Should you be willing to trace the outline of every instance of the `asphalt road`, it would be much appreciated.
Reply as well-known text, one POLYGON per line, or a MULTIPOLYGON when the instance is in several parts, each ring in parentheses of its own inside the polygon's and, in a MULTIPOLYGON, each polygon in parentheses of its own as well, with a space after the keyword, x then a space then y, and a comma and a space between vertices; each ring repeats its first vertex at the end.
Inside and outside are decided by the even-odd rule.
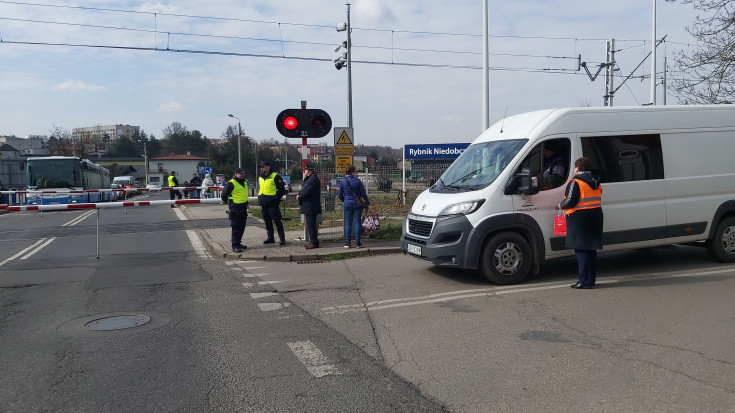
MULTIPOLYGON (((681 246, 600 254, 598 289, 572 290, 576 265, 573 257, 544 264, 540 275, 519 286, 494 286, 473 272, 442 269, 398 254, 335 261, 273 262, 212 258, 196 236, 199 223, 183 222, 176 209, 163 208, 102 211, 98 260, 94 211, 81 221, 84 212, 0 215, 0 349, 0 401, 5 411, 425 411, 490 412, 505 411, 735 412, 735 265, 715 264, 701 247, 681 246), (150 316, 149 323, 109 332, 88 329, 121 316, 150 316)), ((123 321, 140 322, 139 318, 127 317, 123 321)))
POLYGON ((159 207, 101 211, 100 239, 97 243, 96 211, 75 211, 52 213, 17 213, 0 216, 0 349, 0 409, 4 412, 128 412, 161 411, 182 412, 265 411, 443 411, 442 407, 328 326, 285 300, 263 307, 260 298, 278 299, 271 284, 256 281, 234 262, 211 258, 198 240, 194 227, 202 223, 181 223, 178 209, 159 207))
POLYGON ((684 246, 601 254, 597 289, 575 290, 568 287, 575 282, 576 261, 572 258, 545 263, 541 275, 519 286, 493 286, 473 272, 442 269, 399 255, 307 264, 279 263, 263 264, 253 272, 279 290, 282 296, 339 332, 452 411, 470 412, 525 411, 689 412, 694 411, 722 412, 735 410, 735 266, 713 263, 703 248, 684 246))

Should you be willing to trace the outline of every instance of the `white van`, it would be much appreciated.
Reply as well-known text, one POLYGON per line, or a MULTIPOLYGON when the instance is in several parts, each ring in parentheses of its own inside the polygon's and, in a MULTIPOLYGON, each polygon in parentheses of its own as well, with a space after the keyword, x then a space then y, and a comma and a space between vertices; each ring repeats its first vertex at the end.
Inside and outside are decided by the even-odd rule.
POLYGON ((583 156, 592 160, 594 174, 601 178, 604 219, 603 251, 650 247, 702 241, 714 259, 724 262, 735 262, 735 105, 710 105, 706 106, 670 106, 551 109, 512 116, 498 122, 481 134, 445 172, 436 184, 418 196, 404 222, 401 242, 404 253, 445 267, 479 269, 488 280, 500 284, 518 283, 539 270, 540 263, 548 259, 572 255, 573 251, 565 248, 565 236, 553 236, 553 219, 556 214, 555 206, 563 199, 566 184, 572 177, 574 161, 583 156), (544 152, 551 146, 564 163, 564 176, 555 182, 544 173, 544 152))
MULTIPOLYGON (((136 182, 134 176, 118 176, 113 179, 112 184, 119 185, 120 188, 125 189, 136 189, 136 182)), ((128 196, 135 195, 139 193, 138 191, 127 191, 125 195, 128 196)))

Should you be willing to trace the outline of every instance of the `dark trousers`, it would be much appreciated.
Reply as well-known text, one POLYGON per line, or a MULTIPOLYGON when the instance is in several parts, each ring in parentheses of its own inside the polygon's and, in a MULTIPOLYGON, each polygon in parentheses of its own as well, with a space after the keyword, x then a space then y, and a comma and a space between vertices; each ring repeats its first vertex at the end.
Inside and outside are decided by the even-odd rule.
POLYGON ((285 241, 285 234, 283 225, 282 220, 282 216, 280 211, 278 207, 278 203, 273 204, 269 204, 262 207, 262 213, 265 225, 267 232, 267 240, 274 240, 274 234, 273 223, 275 223, 279 236, 281 241, 285 241))
POLYGON ((178 199, 182 199, 182 195, 180 191, 178 190, 169 190, 170 200, 174 200, 176 196, 178 199))
POLYGON ((318 234, 317 221, 317 215, 305 214, 304 218, 305 220, 308 241, 316 246, 319 246, 318 234))
POLYGON ((232 204, 230 207, 229 214, 231 230, 231 244, 233 248, 241 245, 243 235, 245 230, 247 217, 247 208, 243 205, 232 204))
POLYGON ((579 276, 578 283, 587 286, 594 286, 596 282, 597 256, 597 250, 579 250, 575 249, 575 253, 578 261, 579 276))

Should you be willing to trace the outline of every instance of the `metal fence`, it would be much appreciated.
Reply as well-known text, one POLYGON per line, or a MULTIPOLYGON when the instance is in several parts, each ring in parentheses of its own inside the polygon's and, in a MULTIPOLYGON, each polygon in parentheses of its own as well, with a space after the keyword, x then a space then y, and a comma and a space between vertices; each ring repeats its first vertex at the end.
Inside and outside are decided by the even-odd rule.
MULTIPOLYGON (((395 223, 402 222, 417 196, 436 182, 448 167, 450 163, 444 163, 404 170, 394 166, 372 167, 356 172, 356 176, 363 182, 369 197, 371 204, 368 210, 370 214, 378 214, 381 221, 381 227, 395 223)), ((337 197, 337 193, 339 182, 344 176, 337 173, 335 168, 320 168, 315 171, 322 184, 322 205, 323 209, 322 222, 319 227, 319 236, 326 240, 343 239, 343 221, 342 204, 337 197)), ((299 186, 294 185, 292 194, 293 202, 289 196, 285 204, 286 208, 298 208, 295 198, 299 186)), ((369 238, 370 234, 362 236, 369 238)))

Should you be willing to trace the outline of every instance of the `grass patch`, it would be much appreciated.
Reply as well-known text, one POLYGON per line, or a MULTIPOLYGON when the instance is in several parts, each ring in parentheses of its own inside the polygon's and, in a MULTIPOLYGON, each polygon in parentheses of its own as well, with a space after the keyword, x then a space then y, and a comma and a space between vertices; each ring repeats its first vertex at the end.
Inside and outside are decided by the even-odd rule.
POLYGON ((402 223, 398 222, 387 222, 385 223, 381 223, 380 229, 370 234, 369 235, 369 239, 396 240, 400 239, 402 231, 402 223))
POLYGON ((364 257, 374 255, 369 251, 365 251, 360 253, 350 254, 339 253, 331 254, 327 255, 321 258, 324 261, 329 261, 342 260, 346 259, 364 257))

